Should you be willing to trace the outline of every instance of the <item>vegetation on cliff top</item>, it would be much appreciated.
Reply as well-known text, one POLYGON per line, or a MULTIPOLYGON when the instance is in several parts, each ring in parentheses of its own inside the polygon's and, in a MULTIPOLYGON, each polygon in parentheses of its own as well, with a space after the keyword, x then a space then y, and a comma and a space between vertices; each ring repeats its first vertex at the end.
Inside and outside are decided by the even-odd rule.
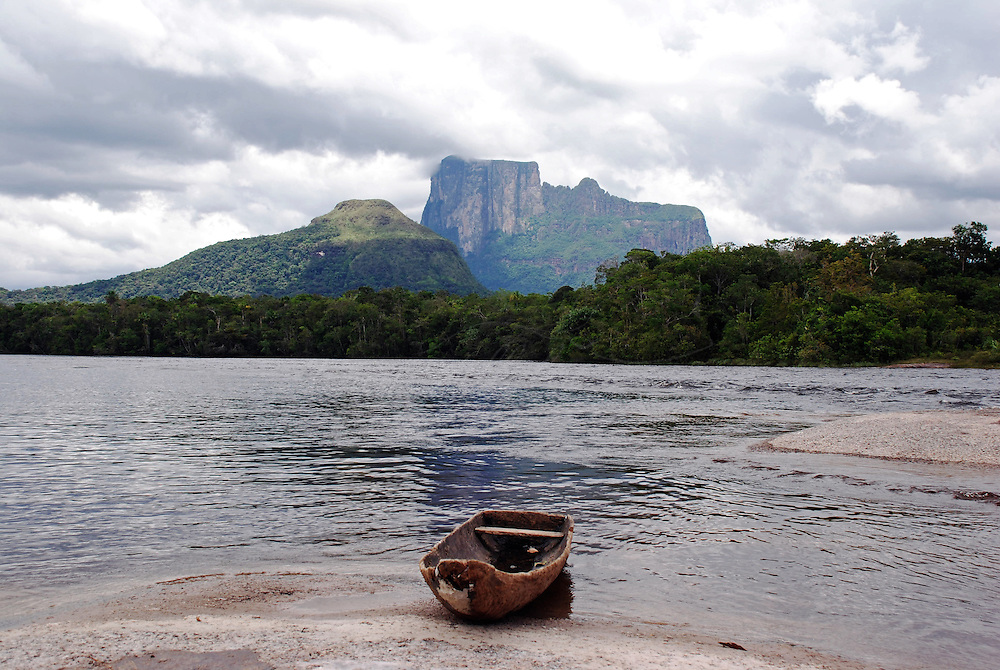
POLYGON ((0 353, 268 356, 507 358, 580 362, 737 363, 772 365, 852 365, 935 359, 964 365, 1000 366, 1000 252, 985 241, 986 226, 975 223, 954 228, 952 237, 900 241, 893 233, 857 238, 841 245, 828 240, 773 240, 763 245, 710 247, 681 256, 636 249, 599 272, 594 284, 579 288, 564 287, 548 295, 500 292, 487 296, 422 291, 357 289, 337 298, 315 296, 236 298, 189 293, 173 300, 145 297, 126 300, 110 293, 101 304, 55 303, 0 307, 0 353))

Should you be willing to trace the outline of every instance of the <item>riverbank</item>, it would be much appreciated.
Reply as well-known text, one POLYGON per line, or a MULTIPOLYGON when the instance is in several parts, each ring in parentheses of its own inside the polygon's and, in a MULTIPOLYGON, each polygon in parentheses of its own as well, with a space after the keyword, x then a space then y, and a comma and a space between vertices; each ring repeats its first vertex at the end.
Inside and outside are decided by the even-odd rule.
POLYGON ((1000 409, 992 409, 897 412, 864 415, 834 420, 825 424, 779 436, 760 443, 752 448, 791 452, 812 452, 860 456, 884 459, 1000 467, 1000 409))
POLYGON ((732 670, 790 670, 795 669, 864 670, 868 666, 783 643, 725 639, 677 626, 573 614, 572 618, 535 618, 520 615, 492 625, 467 625, 446 612, 417 579, 368 575, 349 575, 315 572, 263 572, 189 576, 138 588, 90 605, 0 633, 0 667, 15 669, 105 669, 122 670, 199 668, 206 670, 322 670, 420 668, 668 668, 732 670))

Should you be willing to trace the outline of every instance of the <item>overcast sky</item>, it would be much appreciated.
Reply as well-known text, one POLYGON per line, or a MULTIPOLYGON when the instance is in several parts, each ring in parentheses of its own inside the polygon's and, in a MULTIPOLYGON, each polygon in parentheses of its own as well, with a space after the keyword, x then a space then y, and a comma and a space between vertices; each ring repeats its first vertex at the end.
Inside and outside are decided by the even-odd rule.
POLYGON ((348 0, 33 0, 0 2, 0 287, 13 288, 75 283, 160 265, 212 242, 297 228, 348 198, 385 198, 419 221, 433 171, 444 156, 538 161, 543 181, 571 186, 590 175, 612 194, 631 199, 698 206, 704 211, 714 241, 740 244, 787 236, 836 239, 893 230, 903 238, 949 235, 952 226, 974 220, 988 224, 993 243, 1000 243, 1000 39, 1000 2, 940 2, 663 0, 487 2, 348 0))

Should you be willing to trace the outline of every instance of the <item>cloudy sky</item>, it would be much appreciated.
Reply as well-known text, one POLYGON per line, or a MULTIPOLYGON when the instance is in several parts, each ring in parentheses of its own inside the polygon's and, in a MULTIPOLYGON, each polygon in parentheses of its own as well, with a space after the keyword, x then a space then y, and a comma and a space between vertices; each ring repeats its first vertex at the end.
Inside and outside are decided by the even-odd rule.
POLYGON ((80 282, 157 266, 214 241, 293 229, 349 198, 386 198, 418 221, 436 165, 447 155, 538 161, 544 182, 573 185, 588 175, 613 194, 631 199, 693 205, 704 210, 714 241, 740 244, 787 236, 837 239, 892 230, 905 238, 948 235, 953 225, 975 220, 990 225, 989 239, 1000 244, 1000 5, 993 0, 969 2, 656 0, 493 1, 320 0, 35 0, 0 3, 0 285, 9 289, 80 282))

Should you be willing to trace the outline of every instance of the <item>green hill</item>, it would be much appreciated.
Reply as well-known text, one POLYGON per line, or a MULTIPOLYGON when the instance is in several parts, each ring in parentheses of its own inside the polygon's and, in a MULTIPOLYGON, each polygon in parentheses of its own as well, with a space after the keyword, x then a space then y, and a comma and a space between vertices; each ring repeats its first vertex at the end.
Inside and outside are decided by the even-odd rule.
POLYGON ((152 295, 170 299, 191 291, 227 296, 313 294, 335 297, 363 285, 378 289, 400 286, 413 291, 445 291, 461 294, 484 292, 453 243, 409 219, 385 200, 352 200, 340 203, 329 214, 312 220, 309 225, 283 233, 223 242, 199 249, 164 266, 77 285, 9 291, 0 289, 0 303, 67 301, 98 302, 112 290, 123 298, 152 295))

